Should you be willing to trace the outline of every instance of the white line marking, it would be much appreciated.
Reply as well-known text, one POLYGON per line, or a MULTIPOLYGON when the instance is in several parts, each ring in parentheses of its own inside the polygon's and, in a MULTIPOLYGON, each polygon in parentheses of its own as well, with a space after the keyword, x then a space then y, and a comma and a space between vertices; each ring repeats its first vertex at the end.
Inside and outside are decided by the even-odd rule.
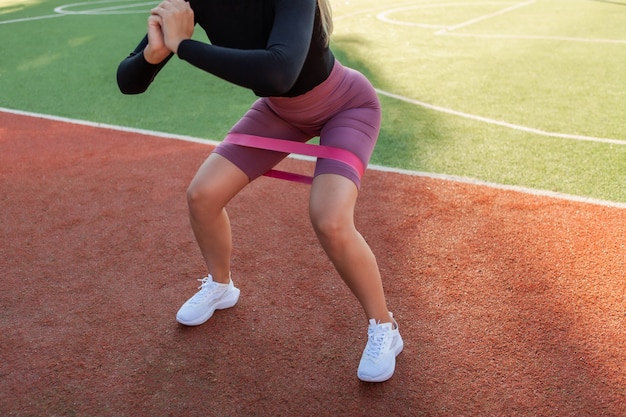
POLYGON ((626 202, 617 202, 592 198, 556 192, 545 190, 535 189, 527 187, 494 183, 472 178, 450 175, 407 170, 387 167, 370 164, 367 169, 372 169, 377 171, 394 173, 412 176, 422 177, 460 183, 480 186, 507 191, 511 191, 518 192, 535 196, 540 196, 557 199, 614 208, 626 209, 626 202))
MULTIPOLYGON (((626 209, 626 202, 616 202, 561 193, 545 190, 541 190, 518 186, 506 185, 488 182, 472 178, 400 169, 371 164, 367 168, 373 170, 434 179, 480 186, 507 191, 513 191, 536 196, 541 196, 556 199, 622 209, 626 209)), ((151 136, 215 146, 221 142, 189 136, 139 129, 86 121, 5 108, 0 107, 0 112, 50 120, 102 129, 133 133, 145 136, 151 136)), ((314 158, 292 156, 295 159, 311 160, 314 158)))
POLYGON ((430 9, 446 7, 459 7, 474 6, 497 5, 502 5, 502 2, 484 1, 479 2, 469 3, 430 3, 414 5, 412 4, 408 6, 399 7, 392 9, 388 9, 377 14, 376 18, 386 23, 390 23, 394 25, 413 26, 427 28, 444 29, 449 26, 444 25, 437 25, 426 23, 421 23, 409 22, 402 20, 391 19, 388 15, 409 10, 422 9, 430 9))
MULTIPOLYGON (((344 14, 343 15, 333 16, 333 21, 335 22, 356 16, 366 14, 378 12, 381 10, 387 10, 390 5, 385 5, 387 6, 382 6, 374 7, 366 9, 360 9, 357 11, 344 14)), ((407 5, 409 6, 414 5, 418 1, 408 1, 410 2, 399 3, 395 3, 396 6, 403 6, 407 5)))
POLYGON ((94 1, 68 4, 56 7, 54 10, 56 14, 50 15, 35 16, 31 17, 0 21, 0 24, 19 23, 27 22, 70 15, 111 15, 116 14, 149 13, 149 9, 143 10, 127 10, 132 8, 155 5, 159 1, 138 2, 122 5, 103 7, 74 11, 69 9, 73 7, 78 7, 88 5, 90 6, 98 4, 117 3, 127 3, 129 0, 97 0, 99 1, 94 1))
POLYGON ((99 1, 86 2, 69 4, 61 6, 55 8, 54 11, 61 14, 88 15, 105 15, 120 14, 143 13, 148 13, 150 10, 126 10, 139 7, 156 5, 158 2, 154 1, 126 4, 128 5, 120 5, 73 11, 67 9, 88 5, 115 3, 126 2, 126 0, 101 0, 99 1))
POLYGON ((219 141, 210 140, 183 135, 133 128, 102 123, 88 121, 63 117, 18 110, 5 108, 0 107, 0 112, 2 112, 24 116, 62 122, 67 123, 103 129, 107 129, 119 131, 159 137, 163 138, 180 140, 204 144, 218 145, 219 141))
POLYGON ((392 93, 383 90, 375 89, 379 94, 402 101, 440 112, 457 116, 486 123, 500 126, 515 130, 522 131, 534 134, 551 137, 584 141, 588 141, 600 143, 605 143, 617 145, 626 145, 626 140, 610 138, 603 138, 580 135, 576 135, 563 133, 549 132, 542 130, 514 124, 485 117, 470 114, 442 107, 430 104, 392 93))
POLYGON ((504 34, 485 34, 469 33, 447 32, 437 33, 438 35, 445 36, 470 37, 489 39, 510 39, 533 40, 560 41, 596 43, 605 43, 626 44, 626 40, 618 39, 588 38, 567 37, 557 36, 510 35, 504 34))
POLYGON ((27 22, 45 19, 60 17, 64 16, 60 14, 55 14, 53 15, 45 15, 32 17, 16 19, 3 21, 0 21, 0 25, 3 24, 16 23, 27 22))
POLYGON ((478 17, 456 25, 449 27, 438 32, 436 34, 444 33, 449 31, 453 31, 460 28, 469 26, 476 23, 510 12, 515 10, 529 5, 535 3, 535 0, 529 0, 528 2, 522 3, 517 4, 493 13, 478 17))
MULTIPOLYGON (((560 41, 625 44, 626 40, 622 39, 582 38, 575 37, 553 36, 518 35, 500 34, 490 34, 464 33, 452 32, 453 30, 467 26, 471 23, 475 23, 516 9, 523 6, 536 2, 536 0, 532 0, 525 3, 518 3, 506 9, 461 23, 452 26, 448 26, 441 24, 430 24, 413 22, 391 19, 388 15, 394 13, 416 9, 471 6, 482 5, 495 5, 502 4, 502 2, 455 3, 427 4, 414 5, 413 3, 405 4, 404 6, 391 9, 386 9, 376 15, 377 19, 389 24, 414 27, 418 27, 428 29, 441 29, 433 33, 436 35, 445 36, 472 37, 490 39, 516 39, 537 40, 560 41)), ((361 11, 338 17, 335 20, 343 19, 366 13, 361 11)), ((366 12, 375 12, 381 9, 370 9, 366 12)))

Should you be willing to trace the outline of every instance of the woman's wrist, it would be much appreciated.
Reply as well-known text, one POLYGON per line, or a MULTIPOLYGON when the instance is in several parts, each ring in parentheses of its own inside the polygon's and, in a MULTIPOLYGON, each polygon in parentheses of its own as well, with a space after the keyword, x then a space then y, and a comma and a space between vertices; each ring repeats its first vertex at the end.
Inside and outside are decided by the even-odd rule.
POLYGON ((148 63, 156 65, 160 63, 169 56, 169 50, 155 51, 151 47, 149 43, 144 49, 143 54, 145 59, 148 63))
POLYGON ((180 47, 180 46, 184 41, 190 39, 188 38, 180 38, 182 39, 178 39, 172 42, 168 46, 170 49, 174 54, 178 54, 180 47))

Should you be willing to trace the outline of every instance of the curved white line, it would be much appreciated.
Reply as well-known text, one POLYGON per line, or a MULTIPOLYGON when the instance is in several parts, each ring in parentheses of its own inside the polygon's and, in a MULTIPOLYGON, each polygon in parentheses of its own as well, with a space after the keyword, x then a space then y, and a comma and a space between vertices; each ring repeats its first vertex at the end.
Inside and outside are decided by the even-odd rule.
POLYGON ((157 4, 157 1, 153 1, 112 6, 73 11, 68 9, 81 6, 90 5, 116 3, 126 3, 126 0, 98 0, 100 1, 83 2, 64 5, 56 7, 54 11, 61 14, 72 15, 108 15, 117 14, 146 13, 148 11, 134 11, 136 10, 129 11, 126 9, 131 9, 137 7, 157 4))
POLYGON ((135 11, 123 10, 136 7, 157 4, 157 1, 153 1, 127 4, 127 5, 112 6, 93 9, 89 9, 78 11, 66 10, 72 7, 76 7, 90 5, 112 3, 124 3, 128 0, 100 0, 96 1, 86 2, 68 4, 59 6, 53 9, 56 14, 46 15, 0 21, 0 25, 12 23, 21 23, 45 19, 61 17, 69 15, 106 15, 121 14, 144 13, 148 13, 148 11, 135 11))
POLYGON ((436 33, 436 35, 445 36, 470 37, 489 39, 510 39, 533 40, 560 41, 576 42, 593 43, 626 44, 626 40, 618 39, 594 38, 585 38, 569 37, 557 36, 525 35, 490 34, 464 33, 442 31, 436 33))
POLYGON ((580 135, 551 132, 510 123, 481 116, 474 115, 446 108, 430 104, 399 95, 388 92, 380 89, 375 89, 379 94, 402 101, 419 106, 444 113, 499 126, 505 127, 511 129, 544 136, 575 140, 614 144, 617 145, 626 145, 626 140, 610 138, 604 138, 580 135))
MULTIPOLYGON (((399 12, 403 12, 407 10, 422 9, 460 7, 490 5, 501 5, 506 3, 490 1, 485 2, 469 3, 431 3, 405 6, 386 10, 377 14, 377 19, 378 19, 387 23, 399 25, 414 26, 429 28, 449 29, 467 25, 482 20, 504 13, 512 9, 517 8, 522 6, 522 4, 515 4, 509 8, 487 15, 479 17, 470 21, 461 23, 457 25, 449 27, 445 25, 438 25, 417 23, 398 20, 389 18, 388 15, 399 12)), ((536 0, 530 0, 526 3, 534 2, 536 0)))
POLYGON ((40 20, 52 18, 62 17, 63 15, 59 14, 56 14, 52 15, 45 15, 32 17, 15 19, 3 21, 0 21, 0 25, 4 24, 15 23, 29 22, 32 21, 40 20))

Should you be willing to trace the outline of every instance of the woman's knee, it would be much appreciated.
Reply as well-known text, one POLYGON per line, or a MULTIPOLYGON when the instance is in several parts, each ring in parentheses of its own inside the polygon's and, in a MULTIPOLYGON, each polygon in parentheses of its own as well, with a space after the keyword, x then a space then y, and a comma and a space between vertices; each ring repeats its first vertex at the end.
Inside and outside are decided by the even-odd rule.
POLYGON ((327 214, 316 212, 310 211, 310 220, 313 228, 317 235, 328 236, 337 233, 339 226, 337 220, 332 218, 327 214))
POLYGON ((312 226, 319 240, 326 243, 339 243, 349 238, 349 237, 354 229, 354 224, 349 213, 340 212, 329 210, 319 209, 321 210, 310 210, 310 218, 312 226))
POLYGON ((215 207, 216 198, 215 197, 215 191, 209 186, 200 183, 196 181, 192 181, 192 183, 188 186, 186 194, 187 202, 189 210, 192 215, 201 212, 208 212, 220 210, 222 207, 215 207))
POLYGON ((344 234, 354 231, 354 222, 353 218, 355 202, 358 192, 354 184, 349 180, 343 177, 336 175, 319 175, 314 181, 310 199, 309 212, 311 223, 318 237, 332 239, 339 238, 344 234))
POLYGON ((211 213, 223 209, 230 200, 243 188, 247 185, 249 180, 245 174, 230 162, 218 155, 212 154, 205 162, 198 171, 188 187, 186 195, 188 204, 191 211, 200 210, 211 213))

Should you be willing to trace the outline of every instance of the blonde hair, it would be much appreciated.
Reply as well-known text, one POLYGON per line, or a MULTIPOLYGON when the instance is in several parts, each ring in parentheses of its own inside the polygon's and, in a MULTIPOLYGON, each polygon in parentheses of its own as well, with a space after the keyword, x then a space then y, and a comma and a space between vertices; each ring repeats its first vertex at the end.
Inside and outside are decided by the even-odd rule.
POLYGON ((318 9, 319 7, 323 35, 327 45, 329 44, 331 35, 333 30, 332 12, 329 0, 318 0, 318 9))

